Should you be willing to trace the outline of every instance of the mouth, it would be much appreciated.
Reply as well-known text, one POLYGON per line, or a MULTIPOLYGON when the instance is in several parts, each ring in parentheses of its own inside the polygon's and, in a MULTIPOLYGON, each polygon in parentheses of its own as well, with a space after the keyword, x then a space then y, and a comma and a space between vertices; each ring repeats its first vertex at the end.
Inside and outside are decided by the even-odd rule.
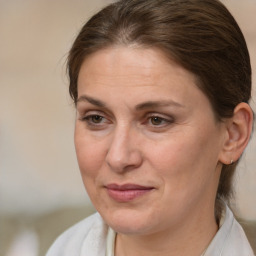
POLYGON ((108 195, 114 200, 118 202, 128 202, 136 199, 150 192, 155 188, 153 187, 143 186, 135 184, 126 184, 122 185, 114 184, 110 184, 105 187, 107 190, 108 195))

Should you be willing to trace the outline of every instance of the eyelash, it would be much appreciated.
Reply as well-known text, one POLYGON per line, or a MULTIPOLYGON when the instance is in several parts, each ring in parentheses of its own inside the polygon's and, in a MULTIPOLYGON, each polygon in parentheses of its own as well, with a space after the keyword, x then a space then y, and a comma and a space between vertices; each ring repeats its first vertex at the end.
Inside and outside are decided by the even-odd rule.
MULTIPOLYGON (((157 114, 149 114, 145 117, 145 121, 141 124, 145 125, 149 124, 152 128, 161 129, 159 128, 164 128, 174 122, 173 118, 164 118, 157 114), (158 121, 159 122, 158 124, 154 124, 152 123, 156 121, 157 122, 158 121)), ((78 119, 85 122, 86 122, 89 127, 96 128, 103 128, 102 126, 107 123, 110 123, 107 118, 100 114, 95 113, 95 114, 86 115, 78 119), (99 122, 94 122, 93 119, 95 118, 99 119, 99 122)))
POLYGON ((173 123, 173 122, 172 118, 171 120, 160 116, 155 114, 148 116, 146 120, 147 120, 148 124, 150 122, 153 127, 158 127, 156 128, 165 127, 169 124, 173 123), (153 124, 153 122, 157 121, 155 122, 160 121, 158 124, 153 124))
POLYGON ((93 126, 100 126, 102 124, 102 120, 107 120, 106 118, 99 114, 92 114, 85 116, 79 119, 82 121, 85 121, 88 125, 93 126), (95 123, 93 120, 95 118, 97 118, 98 119, 99 117, 99 122, 96 121, 95 123))

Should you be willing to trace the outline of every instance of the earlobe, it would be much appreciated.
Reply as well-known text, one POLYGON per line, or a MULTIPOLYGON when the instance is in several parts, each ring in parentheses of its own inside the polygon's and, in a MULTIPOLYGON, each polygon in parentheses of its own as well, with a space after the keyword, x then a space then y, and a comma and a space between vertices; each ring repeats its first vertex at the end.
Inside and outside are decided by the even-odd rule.
POLYGON ((234 110, 233 118, 232 116, 228 121, 227 119, 226 134, 222 151, 219 158, 220 162, 227 165, 237 161, 242 154, 249 141, 252 129, 253 115, 252 111, 250 107, 247 103, 239 103, 234 110))

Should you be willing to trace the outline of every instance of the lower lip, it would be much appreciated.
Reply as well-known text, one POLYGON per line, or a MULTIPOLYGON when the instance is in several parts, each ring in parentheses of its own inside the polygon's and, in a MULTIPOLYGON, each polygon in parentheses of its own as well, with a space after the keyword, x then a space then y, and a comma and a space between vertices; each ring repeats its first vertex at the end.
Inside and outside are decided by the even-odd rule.
POLYGON ((108 195, 113 199, 118 202, 128 202, 136 199, 152 191, 152 189, 148 189, 128 190, 121 190, 107 189, 108 195))

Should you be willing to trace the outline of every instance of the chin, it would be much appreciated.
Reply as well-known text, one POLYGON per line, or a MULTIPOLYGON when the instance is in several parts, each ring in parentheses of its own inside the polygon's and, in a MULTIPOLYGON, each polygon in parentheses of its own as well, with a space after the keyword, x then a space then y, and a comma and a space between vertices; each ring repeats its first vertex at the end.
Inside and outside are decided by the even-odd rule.
POLYGON ((127 234, 143 234, 148 233, 150 229, 151 231, 152 225, 153 225, 152 220, 149 216, 134 210, 128 209, 124 209, 120 210, 116 210, 108 214, 101 214, 102 217, 107 224, 114 230, 118 233, 127 234))

